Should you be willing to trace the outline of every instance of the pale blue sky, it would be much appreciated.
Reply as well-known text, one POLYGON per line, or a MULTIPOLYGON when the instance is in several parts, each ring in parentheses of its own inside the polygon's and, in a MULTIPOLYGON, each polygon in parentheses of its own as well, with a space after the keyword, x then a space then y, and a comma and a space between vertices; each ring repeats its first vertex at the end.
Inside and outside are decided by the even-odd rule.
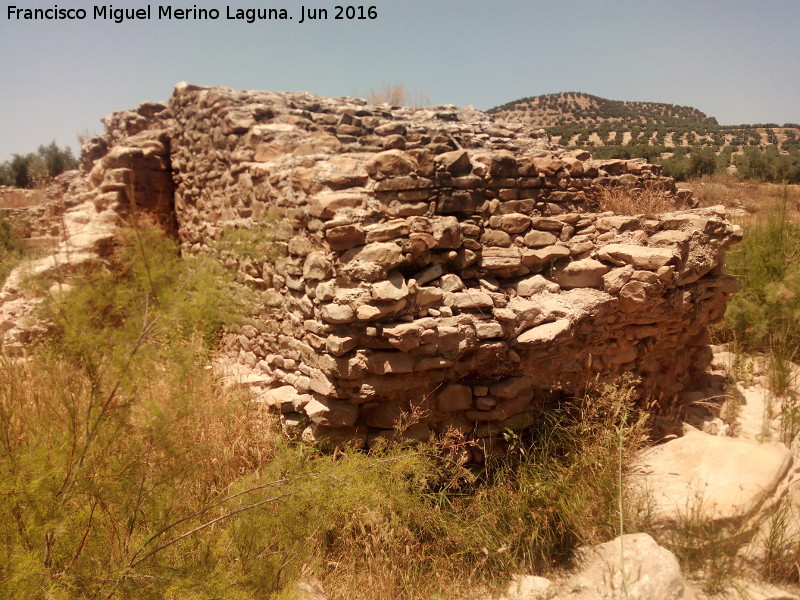
MULTIPOLYGON (((674 1, 506 0, 365 0, 377 8, 377 20, 348 22, 330 20, 299 24, 300 6, 332 8, 336 2, 279 0, 177 1, 172 7, 215 7, 222 13, 218 21, 159 21, 153 16, 152 20, 119 24, 91 19, 91 2, 20 0, 4 4, 0 16, 0 162, 14 153, 26 153, 52 140, 75 147, 78 133, 101 131, 100 118, 115 110, 134 107, 144 100, 167 100, 177 81, 237 88, 311 92, 332 96, 362 96, 389 83, 402 82, 411 90, 423 90, 432 103, 471 104, 484 109, 522 97, 562 91, 581 91, 612 99, 654 101, 694 106, 725 124, 800 121, 800 0, 750 2, 711 0, 674 1), (9 21, 8 6, 23 8, 88 8, 90 15, 85 21, 9 21), (226 7, 285 8, 296 17, 292 21, 238 22, 225 19, 226 7)), ((115 8, 147 6, 147 2, 117 2, 115 8)))

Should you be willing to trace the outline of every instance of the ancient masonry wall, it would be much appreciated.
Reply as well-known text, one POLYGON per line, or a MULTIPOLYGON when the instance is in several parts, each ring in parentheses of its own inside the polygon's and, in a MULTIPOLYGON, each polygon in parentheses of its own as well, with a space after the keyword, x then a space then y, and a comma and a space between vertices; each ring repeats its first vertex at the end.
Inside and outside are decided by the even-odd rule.
MULTIPOLYGON (((368 105, 356 100, 178 85, 167 108, 136 134, 162 143, 155 155, 169 159, 178 231, 185 252, 212 251, 239 268, 242 281, 266 291, 270 315, 226 335, 225 351, 272 383, 265 399, 281 410, 285 424, 316 440, 366 442, 393 435, 395 426, 409 411, 415 415, 403 434, 420 439, 453 427, 475 438, 491 439, 505 430, 531 426, 541 405, 558 389, 573 390, 595 376, 613 377, 629 370, 642 377, 642 390, 669 401, 708 363, 707 326, 720 319, 736 283, 720 273, 726 248, 740 239, 740 231, 726 221, 722 208, 683 210, 654 217, 598 213, 593 193, 600 185, 660 189, 689 201, 657 167, 638 160, 595 161, 585 152, 552 148, 541 134, 516 125, 496 124, 482 112, 447 106, 421 110, 368 105), (248 229, 273 241, 275 257, 228 253, 215 241, 229 229, 248 229)), ((97 185, 131 184, 148 188, 147 177, 114 168, 115 139, 107 137, 88 166, 97 185)))

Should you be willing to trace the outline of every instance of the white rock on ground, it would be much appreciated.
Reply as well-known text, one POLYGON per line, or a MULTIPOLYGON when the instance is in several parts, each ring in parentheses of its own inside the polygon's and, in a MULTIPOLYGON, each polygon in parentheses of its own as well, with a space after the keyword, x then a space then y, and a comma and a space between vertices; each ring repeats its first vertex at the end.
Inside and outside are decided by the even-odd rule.
POLYGON ((625 535, 603 544, 582 551, 582 562, 576 572, 555 583, 541 577, 531 576, 516 576, 503 600, 679 600, 683 598, 684 580, 676 557, 668 550, 660 546, 647 533, 625 535))
POLYGON ((700 510, 709 520, 726 520, 751 515, 776 489, 787 473, 792 463, 791 452, 781 443, 757 443, 747 440, 707 435, 690 427, 685 435, 649 450, 644 455, 634 482, 650 494, 654 521, 662 523, 673 523, 700 510))

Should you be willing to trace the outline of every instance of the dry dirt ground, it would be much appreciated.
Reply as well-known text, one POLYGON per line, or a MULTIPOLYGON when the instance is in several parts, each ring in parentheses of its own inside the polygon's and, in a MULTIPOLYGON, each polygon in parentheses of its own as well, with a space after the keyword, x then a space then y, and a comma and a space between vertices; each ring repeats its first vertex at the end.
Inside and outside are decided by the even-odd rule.
POLYGON ((742 225, 767 214, 785 208, 785 217, 791 222, 800 224, 800 185, 794 184, 787 185, 758 182, 739 179, 733 176, 723 176, 715 175, 680 183, 679 187, 690 189, 701 206, 725 205, 731 209, 732 217, 742 225))

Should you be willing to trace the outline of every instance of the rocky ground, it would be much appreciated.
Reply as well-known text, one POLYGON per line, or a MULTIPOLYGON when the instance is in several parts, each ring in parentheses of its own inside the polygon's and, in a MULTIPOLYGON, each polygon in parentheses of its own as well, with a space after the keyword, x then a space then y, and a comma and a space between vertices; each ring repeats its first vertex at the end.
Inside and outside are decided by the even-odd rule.
MULTIPOLYGON (((633 478, 634 487, 641 491, 641 521, 651 533, 629 534, 584 551, 577 570, 549 579, 533 575, 517 575, 501 600, 614 600, 710 600, 714 599, 785 600, 800 598, 800 589, 795 585, 775 585, 764 581, 760 574, 786 567, 797 576, 800 539, 800 469, 797 442, 788 447, 781 440, 792 434, 791 393, 783 398, 772 394, 767 384, 770 364, 762 357, 737 356, 725 346, 714 346, 713 370, 709 377, 710 387, 685 395, 695 403, 688 412, 683 435, 644 451, 633 478), (682 569, 676 553, 689 560, 691 569, 682 569)), ((800 379, 800 366, 792 365, 790 377, 796 387, 800 379)))

